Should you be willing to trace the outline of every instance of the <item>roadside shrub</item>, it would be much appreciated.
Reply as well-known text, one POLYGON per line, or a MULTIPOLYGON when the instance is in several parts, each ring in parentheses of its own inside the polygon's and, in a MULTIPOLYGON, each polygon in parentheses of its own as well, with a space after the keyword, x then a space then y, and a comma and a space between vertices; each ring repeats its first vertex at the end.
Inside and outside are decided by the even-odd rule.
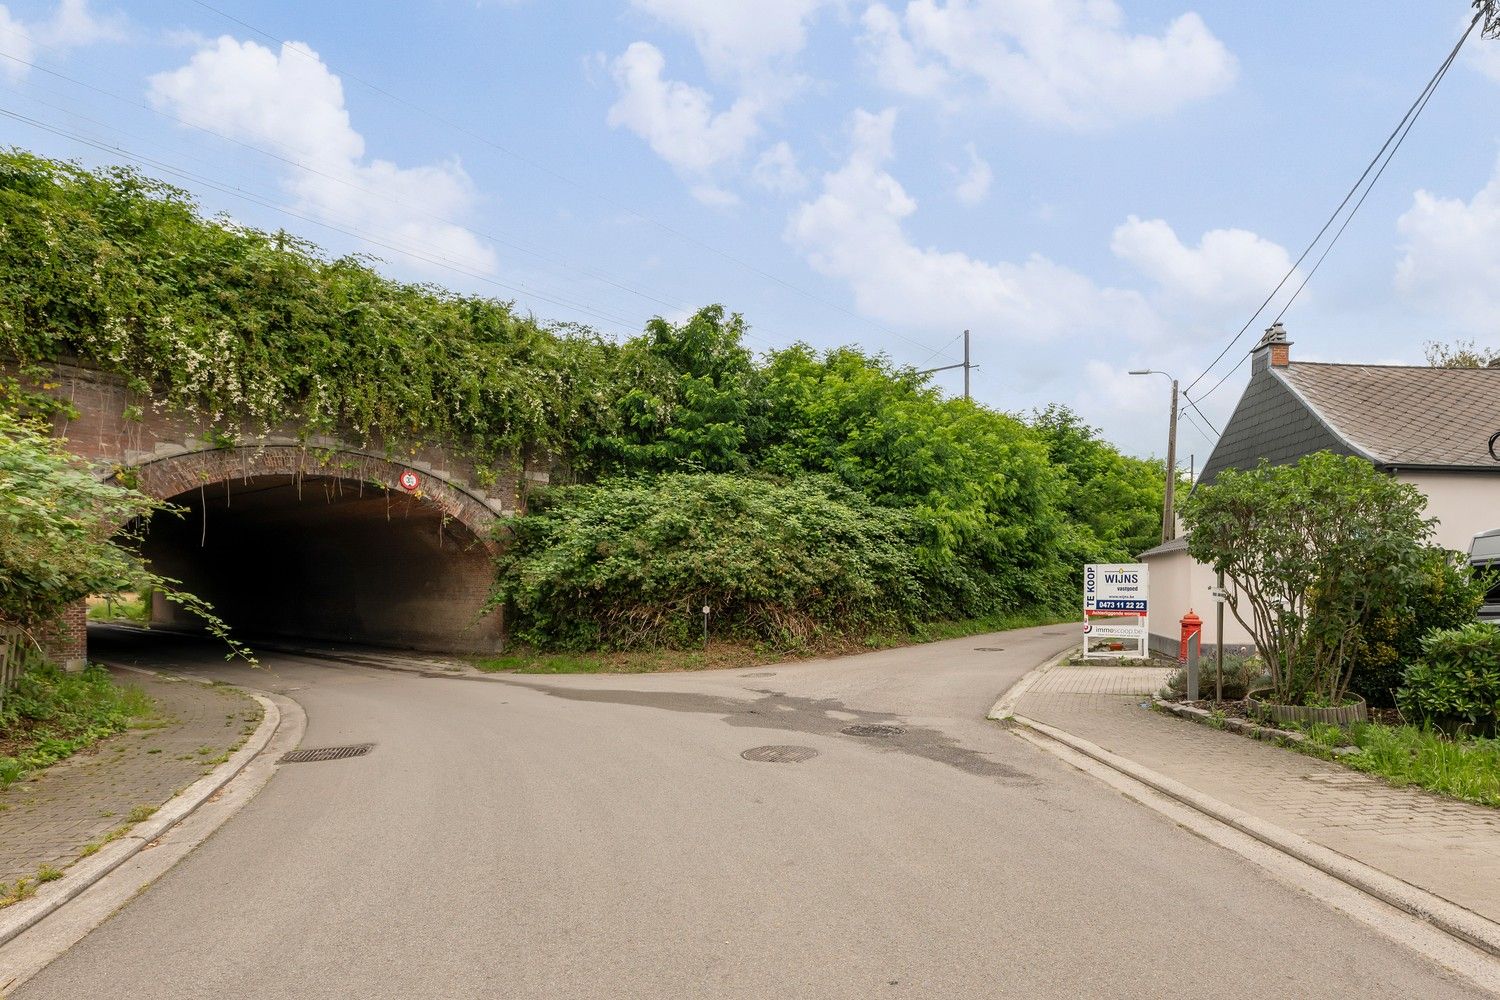
POLYGON ((1398 705, 1409 719, 1450 731, 1466 731, 1489 737, 1495 736, 1500 715, 1500 630, 1491 625, 1475 622, 1458 628, 1433 631, 1422 640, 1423 657, 1407 669, 1403 686, 1397 694, 1398 705))
POLYGON ((1488 584, 1488 575, 1474 573, 1463 554, 1435 546, 1426 547, 1418 573, 1414 576, 1404 600, 1371 608, 1361 620, 1353 640, 1355 667, 1349 689, 1365 697, 1372 706, 1389 707, 1395 704, 1395 692, 1402 686, 1404 670, 1422 656, 1422 638, 1433 630, 1457 628, 1475 621, 1488 584))
POLYGON ((107 671, 95 665, 77 673, 66 672, 51 664, 38 661, 28 668, 0 704, 0 789, 35 770, 53 763, 102 738, 124 730, 133 718, 149 715, 152 710, 150 699, 137 688, 125 688, 115 684, 107 671))
POLYGON ((910 514, 877 506, 828 476, 782 482, 725 474, 675 475, 647 479, 605 480, 594 486, 557 488, 540 492, 530 513, 500 525, 504 547, 491 606, 505 602, 512 610, 519 640, 541 648, 582 649, 693 645, 701 639, 702 605, 712 608, 711 635, 797 646, 828 632, 907 628, 926 617, 930 606, 913 546, 910 514))
MULTIPOLYGON (((1223 670, 1222 693, 1225 700, 1237 701, 1245 698, 1250 690, 1264 685, 1269 679, 1262 663, 1256 657, 1231 655, 1226 653, 1223 670)), ((1216 665, 1213 655, 1209 654, 1200 659, 1199 693, 1201 698, 1212 698, 1214 692, 1216 665)), ((1184 666, 1175 672, 1168 680, 1167 688, 1176 697, 1185 697, 1187 686, 1187 672, 1184 666)))

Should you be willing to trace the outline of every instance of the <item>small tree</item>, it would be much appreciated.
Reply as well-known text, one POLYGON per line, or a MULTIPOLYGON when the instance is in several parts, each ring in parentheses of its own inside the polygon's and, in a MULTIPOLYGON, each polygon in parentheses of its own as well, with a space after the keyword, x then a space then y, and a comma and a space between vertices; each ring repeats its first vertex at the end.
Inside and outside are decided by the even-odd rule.
POLYGON ((170 509, 140 492, 99 482, 59 442, 0 409, 0 628, 15 628, 27 634, 57 618, 68 604, 92 594, 114 593, 146 584, 200 617, 212 633, 229 643, 231 654, 251 659, 247 650, 229 638, 227 628, 203 600, 177 589, 176 582, 151 572, 131 543, 138 540, 135 527, 151 514, 170 509))
POLYGON ((1348 689, 1358 653, 1360 626, 1376 608, 1402 606, 1420 584, 1426 539, 1431 536, 1433 520, 1422 518, 1426 500, 1417 489, 1387 476, 1362 459, 1319 452, 1289 466, 1262 465, 1249 471, 1225 470, 1212 485, 1201 486, 1182 505, 1190 555, 1224 573, 1230 591, 1225 602, 1237 620, 1250 632, 1270 672, 1276 698, 1285 702, 1341 702, 1348 689))

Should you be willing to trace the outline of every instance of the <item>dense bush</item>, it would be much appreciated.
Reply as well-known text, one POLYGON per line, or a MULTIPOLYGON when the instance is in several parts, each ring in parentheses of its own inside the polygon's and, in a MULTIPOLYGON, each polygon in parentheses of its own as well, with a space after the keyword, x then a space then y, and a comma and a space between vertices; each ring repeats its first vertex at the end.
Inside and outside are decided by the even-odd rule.
POLYGON ((1434 546, 1425 548, 1419 570, 1401 600, 1367 609, 1353 639, 1355 664, 1350 689, 1366 698, 1373 706, 1388 707, 1394 704, 1396 690, 1402 686, 1403 671, 1422 655, 1422 637, 1434 630, 1455 628, 1474 622, 1485 595, 1487 577, 1475 574, 1462 554, 1434 546))
POLYGON ((1433 521, 1424 517, 1426 498, 1415 488, 1384 473, 1362 458, 1317 452, 1286 466, 1263 462, 1255 469, 1222 471, 1213 483, 1196 489, 1182 504, 1189 554, 1223 574, 1229 585, 1225 606, 1251 634, 1270 675, 1276 700, 1293 704, 1342 704, 1358 663, 1360 627, 1377 609, 1405 607, 1422 585, 1433 521))
POLYGON ((1457 628, 1434 631, 1422 640, 1422 658, 1408 668, 1397 698, 1400 708, 1409 719, 1453 731, 1459 729, 1490 737, 1496 736, 1500 715, 1500 630, 1489 624, 1476 622, 1457 628))
POLYGON ((676 475, 634 480, 608 480, 591 487, 561 487, 542 492, 532 512, 502 526, 512 536, 500 567, 496 596, 518 613, 522 641, 573 649, 691 644, 701 635, 701 606, 710 606, 713 635, 796 645, 830 631, 907 626, 928 615, 919 565, 907 540, 911 515, 874 506, 856 492, 822 476, 782 482, 724 474, 676 475))

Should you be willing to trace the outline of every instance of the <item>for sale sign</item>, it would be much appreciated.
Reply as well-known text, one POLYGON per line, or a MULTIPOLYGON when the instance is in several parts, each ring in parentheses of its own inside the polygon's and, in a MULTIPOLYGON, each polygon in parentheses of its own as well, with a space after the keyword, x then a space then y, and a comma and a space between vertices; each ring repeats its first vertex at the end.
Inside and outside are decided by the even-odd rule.
POLYGON ((1149 567, 1145 564, 1090 564, 1085 566, 1084 583, 1084 655, 1148 655, 1149 567), (1135 649, 1112 648, 1125 646, 1124 642, 1098 642, 1098 640, 1127 640, 1135 649))

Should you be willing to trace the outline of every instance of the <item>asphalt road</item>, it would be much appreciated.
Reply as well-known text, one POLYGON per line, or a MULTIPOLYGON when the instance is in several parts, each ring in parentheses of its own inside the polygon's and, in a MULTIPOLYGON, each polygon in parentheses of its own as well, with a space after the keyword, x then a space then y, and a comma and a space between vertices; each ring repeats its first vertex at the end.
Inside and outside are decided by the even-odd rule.
POLYGON ((217 663, 208 647, 174 639, 112 639, 104 654, 241 681, 298 699, 309 716, 305 747, 374 741, 367 757, 282 767, 259 796, 189 857, 15 994, 18 1000, 105 998, 427 998, 1256 997, 1451 997, 1479 995, 1457 978, 982 719, 992 700, 1008 685, 1067 641, 1058 630, 1036 629, 836 660, 702 674, 568 677, 436 678, 273 654, 259 671, 217 663), (801 763, 748 762, 741 752, 768 744, 810 747, 818 755, 801 763), (900 725, 899 737, 857 737, 839 731, 854 723, 900 725))

